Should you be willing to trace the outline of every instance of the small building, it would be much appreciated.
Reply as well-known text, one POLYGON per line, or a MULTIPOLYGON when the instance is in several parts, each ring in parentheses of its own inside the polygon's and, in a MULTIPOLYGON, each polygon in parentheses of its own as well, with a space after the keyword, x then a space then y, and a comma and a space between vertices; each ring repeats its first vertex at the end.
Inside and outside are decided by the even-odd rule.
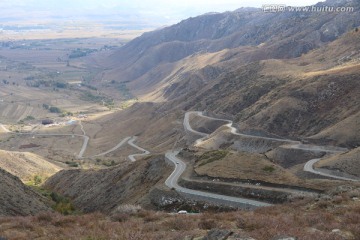
POLYGON ((42 119, 42 124, 45 125, 55 124, 54 123, 54 121, 50 119, 44 119, 43 121, 42 119))

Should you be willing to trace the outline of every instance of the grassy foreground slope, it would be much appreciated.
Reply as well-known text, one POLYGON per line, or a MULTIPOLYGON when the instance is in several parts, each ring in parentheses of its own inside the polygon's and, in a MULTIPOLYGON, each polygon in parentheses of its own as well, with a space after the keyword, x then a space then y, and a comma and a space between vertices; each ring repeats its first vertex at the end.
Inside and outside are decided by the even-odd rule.
POLYGON ((345 239, 358 240, 360 235, 360 214, 359 201, 351 198, 360 195, 359 189, 350 190, 351 194, 340 193, 344 190, 340 188, 333 192, 333 199, 316 199, 318 201, 298 200, 293 203, 280 206, 261 208, 251 212, 241 211, 225 213, 209 213, 193 215, 176 215, 160 212, 146 211, 134 206, 120 206, 110 217, 97 213, 78 216, 64 216, 57 214, 40 214, 34 217, 20 217, 0 219, 0 235, 10 240, 35 239, 128 239, 139 240, 146 239, 150 240, 161 239, 177 240, 194 239, 255 239, 259 240, 278 239, 284 239, 284 237, 292 237, 303 240, 341 240, 345 239))

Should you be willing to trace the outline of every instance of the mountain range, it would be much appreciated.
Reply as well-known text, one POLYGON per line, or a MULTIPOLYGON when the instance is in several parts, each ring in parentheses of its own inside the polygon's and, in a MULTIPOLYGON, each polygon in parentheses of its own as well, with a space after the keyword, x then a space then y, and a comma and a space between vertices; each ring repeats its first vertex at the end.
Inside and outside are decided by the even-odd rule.
POLYGON ((358 77, 359 51, 359 33, 356 29, 360 24, 359 1, 327 1, 318 5, 353 6, 355 11, 343 13, 317 13, 299 12, 265 13, 257 9, 239 9, 233 12, 208 14, 185 20, 175 25, 144 34, 126 45, 101 63, 110 69, 93 83, 102 84, 114 80, 125 83, 134 94, 145 101, 158 102, 162 109, 181 108, 185 111, 191 109, 211 111, 219 114, 223 114, 236 121, 241 129, 251 131, 261 131, 301 139, 327 142, 354 147, 359 145, 359 127, 357 119, 359 115, 358 99, 359 94, 358 77), (350 125, 351 134, 344 129, 350 125))
MULTIPOLYGON (((49 210, 47 199, 21 183, 13 174, 31 180, 25 168, 31 164, 31 173, 38 174, 40 170, 52 176, 42 186, 51 193, 54 201, 61 206, 62 201, 56 202, 61 195, 67 205, 70 200, 81 213, 101 212, 113 216, 122 204, 139 204, 144 208, 165 210, 164 206, 197 208, 197 203, 185 201, 176 189, 163 185, 173 170, 164 154, 182 149, 178 160, 172 161, 176 169, 185 165, 179 185, 196 190, 224 192, 253 198, 261 197, 272 200, 278 196, 283 201, 295 202, 284 206, 296 210, 300 206, 307 211, 316 209, 323 213, 341 206, 345 216, 341 226, 348 226, 355 237, 346 239, 356 239, 358 219, 346 211, 359 211, 358 202, 360 192, 357 183, 334 180, 325 175, 318 176, 312 172, 305 172, 305 163, 314 158, 323 158, 315 167, 323 170, 350 174, 353 180, 359 177, 360 119, 360 4, 359 0, 328 0, 317 5, 352 7, 351 12, 307 12, 303 11, 268 13, 256 8, 241 8, 231 12, 205 14, 184 20, 174 25, 146 33, 121 47, 92 53, 80 59, 68 61, 68 67, 101 70, 93 79, 87 80, 89 89, 98 94, 120 95, 119 88, 133 99, 134 104, 121 110, 108 112, 92 119, 81 118, 78 125, 71 126, 73 135, 76 128, 88 137, 91 154, 86 149, 85 156, 96 156, 77 159, 62 165, 78 163, 82 166, 96 166, 95 169, 74 169, 44 164, 45 159, 29 154, 2 152, 2 158, 10 162, 14 158, 27 158, 17 172, 0 170, 1 201, 8 203, 0 205, 0 215, 30 215, 49 210), (95 164, 103 161, 97 151, 104 148, 104 155, 114 158, 121 147, 105 152, 124 136, 136 136, 138 147, 127 145, 123 152, 141 151, 136 162, 125 160, 118 166, 100 167, 95 164), (242 141, 250 150, 245 153, 231 147, 242 141), (250 151, 260 145, 269 144, 263 151, 250 151), (186 115, 190 118, 193 130, 186 127, 186 115), (198 144, 198 134, 205 138, 198 144), (146 148, 152 155, 140 158, 147 154, 146 148)), ((244 227, 246 223, 236 216, 236 227, 252 233, 254 226, 244 227)), ((329 226, 317 226, 327 237, 340 223, 329 226)), ((278 205, 261 210, 271 217, 282 208, 278 205)), ((316 224, 324 224, 324 219, 314 215, 309 224, 313 235, 313 218, 316 224)), ((152 222, 158 213, 151 212, 141 218, 146 222, 152 222)), ((140 215, 118 215, 118 222, 125 221, 130 216, 140 215)), ((168 231, 173 231, 179 225, 177 221, 168 231)), ((207 222, 206 230, 212 229, 214 224, 207 222)), ((12 133, 3 126, 4 136, 12 133)), ((158 233, 156 226, 152 225, 150 230, 158 233)), ((1 164, 6 169, 14 164, 1 164)), ((63 142, 70 145, 77 139, 63 142)), ((282 220, 291 222, 295 217, 282 220)), ((207 204, 200 205, 205 209, 209 208, 207 204)), ((61 157, 62 148, 56 152, 61 157)), ((327 215, 329 221, 336 217, 327 215)), ((80 91, 82 86, 77 84, 76 88, 80 91)))

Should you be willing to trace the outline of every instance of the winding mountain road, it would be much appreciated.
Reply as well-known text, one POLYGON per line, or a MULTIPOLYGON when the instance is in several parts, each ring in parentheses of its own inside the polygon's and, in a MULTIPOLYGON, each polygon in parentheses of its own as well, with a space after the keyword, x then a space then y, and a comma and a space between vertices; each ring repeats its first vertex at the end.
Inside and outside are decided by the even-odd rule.
POLYGON ((91 158, 96 157, 104 156, 110 153, 115 151, 121 147, 128 142, 131 138, 132 137, 126 137, 126 138, 121 141, 121 142, 111 149, 102 153, 92 156, 91 158))
MULTIPOLYGON (((208 134, 200 132, 193 129, 190 124, 190 115, 194 114, 198 116, 213 120, 218 120, 224 121, 229 123, 224 125, 231 129, 231 133, 235 135, 256 138, 268 140, 284 142, 285 143, 289 143, 288 148, 304 150, 305 151, 319 152, 323 152, 331 154, 342 153, 349 150, 345 148, 320 146, 312 145, 305 145, 300 142, 287 139, 283 139, 267 137, 256 136, 238 133, 236 128, 233 127, 233 122, 229 120, 210 117, 204 115, 203 112, 196 111, 186 112, 184 119, 184 123, 183 123, 185 130, 197 134, 202 137, 195 142, 195 146, 200 143, 210 135, 208 134)), ((344 177, 322 172, 314 169, 314 164, 322 159, 312 159, 306 163, 303 170, 307 172, 340 180, 351 181, 360 181, 355 179, 344 177)))
POLYGON ((0 126, 6 133, 10 133, 18 135, 39 136, 44 136, 63 137, 82 137, 84 140, 82 147, 77 157, 78 159, 83 158, 83 156, 87 148, 89 140, 89 137, 85 135, 85 132, 82 125, 80 125, 84 135, 74 134, 54 134, 36 133, 30 132, 32 133, 23 133, 13 132, 9 130, 2 124, 0 124, 0 126))
MULTIPOLYGON (((217 194, 194 190, 182 187, 178 185, 179 179, 186 169, 186 163, 176 157, 180 151, 170 151, 165 154, 165 158, 175 165, 175 169, 165 182, 166 187, 175 189, 176 191, 197 197, 202 197, 206 199, 214 199, 220 201, 224 201, 228 203, 232 203, 241 204, 250 207, 258 207, 271 206, 271 204, 253 200, 242 198, 233 197, 217 194)), ((288 143, 287 147, 296 149, 300 149, 310 151, 320 151, 328 153, 338 153, 346 151, 348 149, 310 145, 305 145, 298 141, 292 141, 294 140, 276 138, 256 136, 238 133, 236 128, 233 127, 233 122, 229 120, 214 118, 206 116, 201 112, 186 112, 183 123, 184 129, 189 132, 199 135, 201 138, 196 141, 195 144, 199 143, 209 136, 209 134, 197 131, 191 127, 190 120, 190 115, 195 114, 202 117, 214 120, 219 120, 228 122, 225 126, 229 127, 234 135, 258 138, 275 141, 279 141, 284 142, 284 144, 288 143)), ((312 173, 337 179, 351 181, 356 181, 356 180, 324 173, 314 170, 313 165, 322 159, 313 159, 306 163, 304 167, 304 170, 312 173)))
POLYGON ((89 137, 85 135, 73 134, 45 134, 23 133, 15 133, 19 135, 24 135, 41 136, 45 136, 62 137, 74 137, 74 136, 78 137, 82 137, 84 139, 83 144, 77 157, 78 158, 80 159, 84 157, 83 156, 87 148, 89 140, 89 137))
POLYGON ((150 152, 138 146, 134 143, 137 139, 138 138, 134 136, 134 137, 131 138, 128 142, 129 145, 139 150, 140 151, 144 152, 140 154, 133 154, 128 156, 128 158, 131 160, 129 161, 135 162, 136 160, 135 156, 136 157, 140 157, 145 156, 150 154, 150 152))
MULTIPOLYGON (((84 158, 84 154, 87 148, 90 139, 86 134, 86 132, 83 125, 81 121, 79 121, 79 125, 81 128, 82 133, 83 131, 83 135, 77 134, 59 134, 53 133, 55 134, 49 133, 50 134, 40 133, 21 133, 13 132, 8 129, 2 124, 0 122, 0 128, 6 133, 10 133, 18 135, 39 136, 60 137, 81 137, 84 139, 83 144, 77 157, 79 159, 80 159, 84 158)), ((96 155, 89 157, 90 158, 104 156, 110 153, 115 151, 127 143, 131 146, 143 152, 144 153, 138 154, 133 154, 128 156, 128 158, 133 162, 137 161, 135 157, 147 156, 146 155, 150 154, 150 152, 138 146, 134 143, 137 139, 137 137, 133 136, 135 137, 128 137, 124 138, 121 142, 111 149, 96 155)))
POLYGON ((319 159, 313 159, 307 162, 304 167, 304 171, 319 175, 323 176, 340 180, 351 181, 357 182, 360 180, 344 177, 338 176, 322 172, 314 169, 314 165, 321 160, 321 158, 319 159))
POLYGON ((202 197, 208 199, 212 199, 223 202, 239 204, 251 208, 256 207, 260 207, 271 206, 271 204, 266 203, 258 201, 242 198, 233 197, 229 196, 211 193, 185 188, 178 185, 178 181, 180 177, 186 169, 186 164, 180 159, 175 156, 180 152, 178 151, 170 151, 166 153, 165 157, 175 165, 175 169, 165 182, 165 185, 170 188, 172 188, 181 193, 183 193, 197 197, 202 197))
POLYGON ((224 125, 228 127, 229 127, 231 131, 232 134, 239 136, 249 137, 275 141, 290 143, 296 144, 300 144, 302 142, 286 139, 268 137, 264 137, 239 133, 238 133, 236 128, 231 125, 233 125, 233 121, 225 119, 221 119, 210 117, 204 115, 203 112, 195 111, 191 111, 193 112, 187 112, 185 115, 184 122, 184 126, 188 131, 201 135, 205 137, 209 136, 209 134, 202 133, 197 131, 193 129, 192 128, 189 122, 190 117, 188 117, 192 114, 198 115, 198 116, 212 120, 223 121, 227 122, 229 123, 224 125))

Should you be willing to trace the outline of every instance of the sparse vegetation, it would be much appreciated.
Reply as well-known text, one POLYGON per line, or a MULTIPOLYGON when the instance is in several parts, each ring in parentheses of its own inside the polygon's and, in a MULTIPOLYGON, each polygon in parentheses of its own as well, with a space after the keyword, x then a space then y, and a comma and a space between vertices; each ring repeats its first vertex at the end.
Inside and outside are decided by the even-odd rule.
POLYGON ((78 48, 74 50, 70 53, 69 57, 70 59, 83 57, 88 55, 89 54, 94 52, 98 50, 94 49, 82 49, 78 48))
MULTIPOLYGON (((268 18, 251 11, 240 22, 238 14, 204 15, 202 19, 210 18, 212 29, 207 29, 207 24, 197 24, 197 34, 185 34, 186 44, 180 44, 174 37, 188 33, 196 18, 177 24, 175 35, 171 27, 156 32, 167 31, 159 37, 150 32, 140 37, 141 46, 132 43, 118 51, 118 57, 110 53, 101 56, 113 55, 110 65, 105 61, 94 64, 76 59, 96 51, 90 41, 78 42, 78 46, 62 48, 59 55, 40 53, 36 57, 55 60, 49 64, 22 60, 16 61, 1 57, 2 81, 1 93, 4 119, 15 109, 20 113, 6 118, 19 120, 28 114, 43 118, 54 116, 41 109, 43 101, 57 106, 44 104, 43 108, 64 117, 73 114, 62 110, 70 105, 74 112, 89 111, 83 130, 91 139, 92 153, 126 134, 138 134, 144 143, 155 147, 154 152, 163 153, 165 148, 176 148, 186 144, 181 118, 173 115, 196 109, 230 117, 239 123, 239 130, 256 134, 275 135, 297 139, 311 136, 310 142, 330 141, 334 145, 358 147, 357 123, 359 110, 358 93, 358 35, 358 14, 341 15, 342 24, 315 14, 306 14, 300 18, 289 13, 289 17, 298 19, 295 30, 292 22, 279 15, 268 18), (131 88, 143 85, 134 92, 155 103, 137 104, 136 108, 119 112, 129 114, 124 117, 120 114, 101 116, 104 107, 115 108, 115 100, 131 99, 132 95, 126 83, 119 83, 113 79, 132 80, 131 88), (96 104, 86 103, 82 109, 75 108, 82 100, 103 105, 95 109, 96 104), (199 44, 198 36, 212 36, 199 44), (348 39, 337 35, 350 30, 348 39), (145 91, 151 83, 155 92, 145 91), (39 100, 27 97, 39 93, 39 100), (312 41, 320 35, 322 41, 312 41), (30 91, 21 95, 23 88, 30 91), (118 72, 111 68, 117 64, 118 72), (88 65, 99 69, 89 70, 88 65), (217 23, 221 16, 227 17, 217 23), (242 36, 233 41, 233 36, 242 36), (332 31, 335 23, 337 32, 332 31), (38 103, 38 109, 32 110, 38 103), (199 65, 210 65, 205 68, 199 65)), ((249 211, 224 212, 212 212, 205 208, 200 210, 209 212, 200 214, 176 215, 177 210, 197 209, 196 204, 183 207, 181 200, 170 206, 172 213, 147 211, 138 206, 125 205, 115 208, 119 202, 138 202, 153 204, 145 195, 157 184, 163 184, 164 174, 170 172, 161 155, 157 164, 143 160, 130 165, 130 169, 97 167, 100 171, 63 171, 52 178, 48 187, 73 198, 76 206, 87 211, 111 212, 110 216, 98 213, 75 216, 64 216, 57 213, 43 213, 36 216, 0 219, 0 238, 13 239, 180 239, 202 239, 208 231, 216 229, 227 230, 233 239, 237 233, 258 239, 277 239, 281 234, 300 239, 357 239, 360 234, 359 188, 350 195, 345 190, 338 194, 320 195, 315 199, 291 199, 292 203, 249 211)), ((193 169, 199 183, 211 190, 212 185, 234 187, 231 183, 259 181, 258 189, 269 183, 294 185, 334 186, 340 182, 323 179, 308 179, 306 174, 300 173, 300 163, 289 170, 267 155, 220 150, 202 153, 193 152, 187 164, 196 163, 193 169), (224 180, 229 181, 222 185, 216 182, 224 180), (207 179, 208 185, 200 180, 207 179)), ((15 139, 2 145, 21 149, 36 147, 52 161, 70 159, 65 163, 71 167, 79 167, 80 161, 71 160, 75 151, 70 147, 61 153, 67 144, 81 146, 77 138, 61 138, 47 142, 47 137, 25 138, 44 146, 16 141, 24 141, 18 134, 15 139), (56 148, 47 151, 43 149, 56 144, 56 148)), ((32 186, 54 203, 53 209, 65 215, 76 212, 69 198, 40 188, 45 176, 35 175, 32 180, 32 186)), ((234 149, 241 140, 229 136, 229 132, 219 130, 207 143, 215 143, 207 149, 234 149), (226 143, 219 142, 226 138, 226 143)), ((2 46, 16 50, 42 48, 55 45, 36 40, 31 43, 3 42, 2 46)), ((96 163, 114 167, 122 155, 114 151, 112 159, 96 159, 96 163)), ((60 133, 68 130, 74 134, 80 134, 79 125, 58 129, 60 133)), ((354 161, 345 167, 342 162, 348 162, 348 152, 340 163, 337 155, 335 160, 343 169, 350 168, 354 161)), ((136 100, 123 102, 121 108, 129 108, 136 100)), ((25 204, 35 201, 28 196, 14 201, 26 200, 25 204)), ((32 121, 33 117, 29 116, 19 122, 32 121)), ((14 132, 31 129, 17 127, 14 132)), ((60 42, 77 40, 56 40, 56 48, 60 42)), ((254 197, 260 197, 252 191, 254 197)))
POLYGON ((29 121, 34 120, 36 119, 32 116, 27 116, 27 117, 22 120, 25 121, 29 121))
POLYGON ((55 82, 54 86, 58 88, 60 88, 64 89, 68 87, 68 84, 61 82, 55 82))
POLYGON ((97 91, 98 89, 94 86, 88 84, 82 83, 82 87, 83 86, 91 90, 97 91))
POLYGON ((50 112, 53 113, 62 113, 62 110, 60 108, 53 106, 52 105, 49 109, 50 112))
POLYGON ((79 167, 79 164, 73 161, 66 161, 65 163, 71 167, 75 168, 79 167))
POLYGON ((60 116, 61 117, 72 116, 75 115, 71 112, 63 111, 60 116))
POLYGON ((268 172, 270 173, 275 171, 275 168, 272 166, 265 166, 263 169, 263 171, 268 172))
POLYGON ((109 161, 107 161, 103 162, 103 165, 109 167, 116 166, 117 165, 115 161, 113 160, 109 161))
POLYGON ((113 108, 115 104, 113 99, 110 98, 105 96, 99 95, 95 95, 92 93, 88 91, 85 91, 81 96, 80 98, 85 101, 95 102, 103 105, 109 108, 109 109, 113 108))
POLYGON ((64 215, 67 215, 72 214, 75 212, 75 208, 74 207, 68 198, 66 198, 54 192, 51 192, 50 196, 51 198, 55 203, 55 204, 53 207, 54 210, 64 215))
POLYGON ((41 176, 37 175, 35 175, 33 181, 35 186, 40 185, 42 182, 43 181, 41 176))
POLYGON ((121 103, 120 108, 122 109, 126 109, 130 107, 138 101, 137 99, 133 99, 131 100, 125 101, 121 103))
MULTIPOLYGON (((120 83, 118 87, 118 89, 123 97, 126 99, 124 100, 129 100, 133 98, 133 96, 130 91, 126 84, 127 83, 120 83)), ((113 79, 114 83, 113 81, 112 84, 115 84, 115 82, 113 79)))
MULTIPOLYGON (((309 199, 297 200, 292 204, 258 209, 254 211, 212 212, 196 215, 175 215, 162 212, 147 211, 131 205, 120 206, 113 214, 111 218, 99 213, 70 216, 64 216, 57 213, 42 213, 36 216, 7 218, 0 219, 2 225, 11 226, 1 235, 11 240, 18 234, 24 233, 34 239, 54 235, 53 239, 147 239, 151 240, 160 239, 187 239, 186 237, 198 238, 206 236, 209 230, 221 229, 233 232, 231 236, 238 234, 260 240, 266 240, 275 238, 279 236, 287 236, 299 239, 317 239, 321 240, 336 239, 356 239, 360 234, 359 228, 360 222, 360 207, 357 203, 343 195, 340 203, 333 203, 332 200, 327 200, 327 206, 324 211, 323 204, 314 202, 309 199)), ((57 202, 61 201, 58 196, 52 195, 57 202)))
MULTIPOLYGON (((53 202, 52 206, 51 206, 53 210, 64 215, 68 215, 77 213, 79 212, 75 210, 75 208, 69 199, 57 193, 44 188, 35 182, 39 180, 43 181, 41 177, 35 176, 33 182, 28 183, 29 186, 34 190, 43 196, 47 198, 53 202)), ((43 214, 38 215, 43 217, 43 214)))
POLYGON ((215 151, 207 152, 203 154, 199 157, 198 157, 197 161, 199 166, 202 166, 212 162, 220 160, 226 157, 229 152, 224 150, 217 150, 215 151))

